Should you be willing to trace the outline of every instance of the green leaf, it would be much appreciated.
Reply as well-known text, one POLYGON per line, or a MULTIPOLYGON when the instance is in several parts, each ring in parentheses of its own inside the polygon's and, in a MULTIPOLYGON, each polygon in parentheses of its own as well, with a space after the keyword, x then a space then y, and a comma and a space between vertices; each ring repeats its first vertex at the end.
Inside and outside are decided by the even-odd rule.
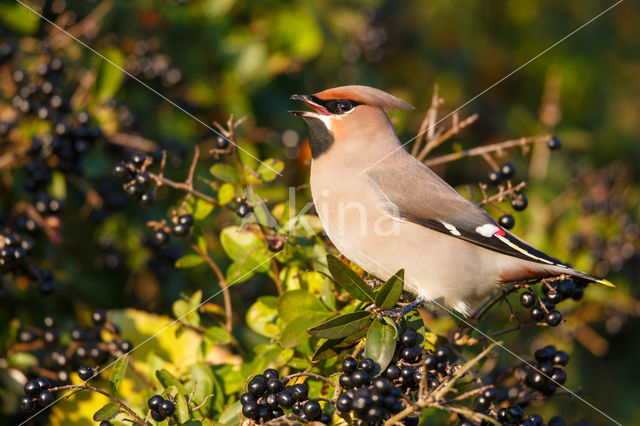
POLYGON ((389 309, 396 305, 402 293, 404 278, 404 270, 400 270, 390 278, 387 281, 378 291, 375 298, 375 305, 382 309, 389 309))
POLYGON ((224 228, 220 235, 220 241, 223 248, 229 257, 240 265, 236 279, 239 278, 247 272, 255 268, 255 272, 268 272, 271 266, 269 260, 272 254, 269 251, 265 243, 258 234, 258 231, 253 229, 241 229, 235 226, 224 228))
POLYGON ((117 404, 112 402, 105 405, 93 414, 93 422, 98 422, 107 421, 115 417, 120 411, 120 406, 117 404))
MULTIPOLYGON (((213 374, 210 368, 206 365, 197 363, 190 366, 191 379, 195 385, 195 389, 193 397, 193 401, 198 404, 201 404, 207 396, 213 392, 214 382, 213 374)), ((212 398, 209 402, 213 402, 212 398)))
POLYGON ((247 199, 252 206, 253 210, 252 215, 255 220, 262 225, 271 228, 277 228, 278 226, 277 220, 271 215, 271 213, 262 197, 261 197, 251 188, 246 188, 246 195, 247 199))
POLYGON ((242 410, 242 405, 240 401, 236 401, 236 402, 227 408, 221 415, 219 419, 220 423, 228 425, 236 425, 240 423, 240 414, 242 410))
POLYGON ((200 327, 200 317, 196 309, 194 310, 190 303, 181 299, 174 302, 173 307, 173 312, 175 317, 181 321, 189 325, 196 327, 200 327))
POLYGON ((278 332, 278 328, 276 324, 277 314, 276 308, 277 306, 277 298, 274 296, 262 296, 248 309, 246 316, 246 322, 252 330, 261 335, 268 337, 274 337, 278 332))
POLYGON ((193 197, 189 197, 185 207, 185 210, 193 215, 195 220, 202 220, 206 218, 215 208, 214 204, 200 198, 193 197))
POLYGON ((175 396, 175 410, 178 422, 181 424, 185 423, 190 420, 190 416, 188 404, 185 397, 182 393, 175 396))
POLYGON ((210 340, 214 343, 225 345, 231 343, 231 337, 229 333, 225 330, 220 327, 212 326, 214 327, 209 327, 206 331, 204 335, 205 338, 210 340))
POLYGON ((40 18, 34 13, 16 2, 4 2, 0 4, 0 22, 7 27, 12 29, 17 32, 24 34, 34 33, 39 28, 40 18))
POLYGON ((397 331, 395 327, 389 324, 375 320, 367 333, 365 347, 365 356, 374 360, 379 368, 376 374, 385 370, 393 357, 396 345, 397 331))
POLYGON ((314 314, 319 314, 323 315, 330 314, 330 312, 320 301, 317 297, 305 290, 299 289, 284 292, 278 299, 277 307, 279 319, 287 323, 292 322, 293 320, 301 315, 314 314))
POLYGON ((199 265, 204 263, 204 259, 200 255, 191 253, 184 256, 175 261, 175 268, 191 268, 199 265))
POLYGON ((373 316, 369 311, 357 311, 356 312, 345 314, 331 319, 308 330, 309 333, 317 337, 329 339, 338 339, 352 335, 366 329, 371 324, 373 316))
POLYGON ((119 89, 124 79, 124 74, 119 67, 123 66, 125 62, 124 54, 118 49, 114 47, 109 47, 102 51, 103 55, 111 62, 103 61, 99 64, 96 88, 96 98, 99 103, 104 103, 112 99, 119 89))
POLYGON ((181 382, 168 371, 166 369, 162 369, 155 372, 156 377, 165 389, 171 386, 175 386, 181 394, 185 395, 188 393, 181 382))
POLYGON ((260 175, 263 182, 267 183, 273 181, 284 168, 284 164, 282 160, 270 158, 265 160, 259 165, 256 172, 260 175))
POLYGON ((310 337, 307 330, 314 325, 326 320, 332 315, 328 312, 323 314, 311 313, 305 315, 301 315, 295 318, 290 322, 287 323, 282 330, 280 337, 280 345, 284 348, 292 348, 309 339, 310 337))
POLYGON ((229 183, 225 183, 220 186, 218 193, 218 203, 221 205, 226 205, 234 199, 235 195, 235 188, 233 184, 229 183))
POLYGON ((238 171, 236 167, 229 164, 221 163, 215 163, 208 171, 215 177, 223 181, 228 182, 239 184, 240 180, 238 175, 238 171))
POLYGON ((112 393, 116 392, 123 379, 127 369, 128 361, 128 356, 123 356, 116 361, 110 373, 109 380, 110 385, 112 393))
POLYGON ((328 267, 333 277, 340 286, 354 297, 360 300, 370 302, 375 302, 374 294, 371 288, 351 269, 344 263, 335 256, 331 255, 327 255, 327 261, 328 267))
POLYGON ((10 365, 19 367, 27 369, 36 367, 39 363, 38 358, 31 354, 26 352, 18 352, 8 356, 7 360, 10 365))

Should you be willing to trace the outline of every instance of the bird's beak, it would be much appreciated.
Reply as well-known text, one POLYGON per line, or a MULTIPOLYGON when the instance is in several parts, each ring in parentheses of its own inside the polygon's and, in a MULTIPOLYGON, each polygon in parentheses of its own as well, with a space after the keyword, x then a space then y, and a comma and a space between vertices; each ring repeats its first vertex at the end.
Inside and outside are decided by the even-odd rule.
POLYGON ((319 99, 314 96, 304 95, 299 95, 295 94, 290 97, 290 99, 300 101, 304 103, 315 111, 315 113, 308 111, 289 111, 289 113, 295 116, 299 116, 303 117, 305 116, 328 115, 332 114, 321 104, 319 99))

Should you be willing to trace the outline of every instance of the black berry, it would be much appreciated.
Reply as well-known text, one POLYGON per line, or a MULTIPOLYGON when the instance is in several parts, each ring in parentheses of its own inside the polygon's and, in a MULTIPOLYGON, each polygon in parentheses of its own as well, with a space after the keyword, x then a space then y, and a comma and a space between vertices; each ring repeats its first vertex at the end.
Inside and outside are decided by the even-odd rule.
POLYGON ((94 374, 94 372, 92 368, 88 366, 84 365, 80 367, 79 367, 77 371, 78 376, 84 381, 86 381, 92 378, 94 374))
POLYGON ((153 410, 158 411, 160 405, 164 400, 162 396, 158 395, 154 395, 147 401, 147 405, 150 410, 153 410))
POLYGON ((561 323, 562 319, 562 315, 559 311, 555 310, 551 310, 545 317, 545 321, 548 325, 553 327, 557 326, 561 323))
POLYGON ((515 172, 515 166, 511 163, 504 163, 500 168, 500 172, 504 178, 508 179, 514 176, 515 172))
POLYGON ((35 404, 32 398, 28 396, 25 396, 20 399, 19 408, 21 411, 26 412, 30 412, 34 410, 35 408, 35 404))
POLYGON ((537 321, 541 321, 545 316, 545 311, 539 306, 535 306, 531 309, 530 314, 530 316, 532 320, 537 321))
POLYGON ((561 141, 556 137, 552 137, 547 143, 548 148, 553 151, 561 149, 562 145, 561 141))
POLYGON ((318 418, 322 415, 322 411, 320 406, 318 402, 314 400, 309 400, 304 404, 303 408, 303 412, 305 416, 308 420, 314 420, 318 418))
POLYGON ((520 299, 522 306, 528 308, 532 307, 535 305, 536 299, 534 295, 530 292, 525 292, 521 294, 520 299))
POLYGON ((408 347, 412 347, 416 345, 418 341, 417 342, 418 337, 417 333, 414 329, 410 328, 409 328, 405 330, 401 336, 400 342, 403 346, 408 347))
POLYGON ((522 211, 525 210, 528 205, 528 201, 526 196, 524 194, 520 194, 516 196, 511 200, 511 204, 514 210, 518 211, 522 211))
POLYGON ((358 364, 356 360, 354 358, 350 357, 346 357, 343 362, 342 365, 342 371, 345 373, 350 374, 354 372, 357 368, 358 364))
POLYGON ((360 367, 366 372, 370 374, 374 371, 375 367, 375 363, 372 359, 368 358, 364 358, 360 363, 360 367))
POLYGON ((54 398, 54 397, 52 392, 48 390, 41 391, 37 398, 39 403, 44 406, 48 405, 53 402, 54 398))
POLYGON ((169 417, 173 414, 175 410, 175 406, 172 402, 167 400, 163 400, 160 404, 158 408, 159 413, 165 417, 169 417))
POLYGON ((498 223, 505 229, 509 229, 513 228, 515 224, 515 220, 513 216, 509 214, 504 214, 498 219, 498 223))

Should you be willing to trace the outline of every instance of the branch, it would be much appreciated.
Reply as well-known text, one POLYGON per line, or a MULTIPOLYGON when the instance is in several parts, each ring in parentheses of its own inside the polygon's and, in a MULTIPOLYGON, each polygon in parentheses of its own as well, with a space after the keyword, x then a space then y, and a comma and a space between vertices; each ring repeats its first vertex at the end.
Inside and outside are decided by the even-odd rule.
POLYGON ((289 375, 282 377, 289 380, 293 378, 300 377, 310 377, 321 380, 333 386, 338 386, 338 383, 333 381, 330 379, 320 375, 314 373, 306 372, 300 372, 302 373, 297 373, 289 375))
POLYGON ((418 161, 423 161, 427 154, 437 147, 454 135, 460 132, 464 128, 468 126, 474 122, 480 117, 477 113, 466 118, 460 122, 457 121, 457 114, 454 114, 454 123, 452 127, 443 134, 434 139, 430 139, 426 145, 417 157, 418 161))
POLYGON ((190 245, 193 250, 203 258, 219 279, 219 283, 222 289, 224 301, 226 318, 225 324, 225 328, 227 332, 231 333, 232 329, 232 315, 233 311, 227 282, 223 273, 213 259, 195 243, 190 242, 190 245))
MULTIPOLYGON (((133 421, 134 422, 141 425, 147 425, 147 423, 130 408, 126 404, 115 397, 97 388, 91 386, 85 385, 64 385, 62 386, 55 387, 48 389, 51 391, 65 390, 69 389, 82 390, 88 390, 93 391, 99 393, 108 398, 119 405, 130 415, 134 418, 133 421)), ((71 395, 66 395, 67 397, 71 395)))
POLYGON ((547 142, 551 137, 551 135, 528 137, 506 141, 485 146, 478 147, 463 151, 449 154, 437 157, 424 161, 424 164, 430 167, 436 165, 450 162, 464 158, 481 155, 484 153, 497 152, 507 149, 520 146, 524 150, 526 150, 529 144, 543 142, 547 142))

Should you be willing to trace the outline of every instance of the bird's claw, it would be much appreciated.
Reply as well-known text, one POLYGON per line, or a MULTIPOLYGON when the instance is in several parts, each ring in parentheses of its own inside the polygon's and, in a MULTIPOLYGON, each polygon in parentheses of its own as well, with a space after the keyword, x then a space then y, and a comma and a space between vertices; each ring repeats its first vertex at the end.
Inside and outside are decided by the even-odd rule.
POLYGON ((378 319, 382 319, 383 316, 389 317, 393 319, 397 322, 408 313, 414 309, 415 309, 424 303, 426 301, 422 298, 418 298, 412 302, 400 308, 392 309, 388 309, 381 311, 377 314, 378 319))

